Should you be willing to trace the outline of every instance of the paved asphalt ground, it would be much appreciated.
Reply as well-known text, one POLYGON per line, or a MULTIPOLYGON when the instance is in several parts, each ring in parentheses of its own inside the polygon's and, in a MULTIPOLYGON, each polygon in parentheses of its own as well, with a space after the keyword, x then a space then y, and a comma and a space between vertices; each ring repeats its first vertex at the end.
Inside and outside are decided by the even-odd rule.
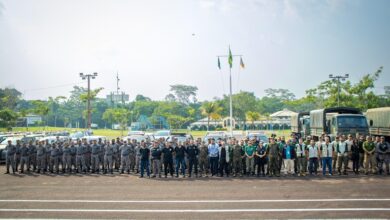
POLYGON ((0 166, 0 218, 85 218, 94 219, 103 218, 170 219, 174 218, 185 219, 234 219, 243 218, 247 219, 270 218, 382 218, 386 219, 390 218, 390 176, 356 176, 351 174, 346 177, 291 177, 269 178, 233 178, 163 179, 141 179, 133 175, 44 175, 28 174, 4 175, 4 166, 0 166))

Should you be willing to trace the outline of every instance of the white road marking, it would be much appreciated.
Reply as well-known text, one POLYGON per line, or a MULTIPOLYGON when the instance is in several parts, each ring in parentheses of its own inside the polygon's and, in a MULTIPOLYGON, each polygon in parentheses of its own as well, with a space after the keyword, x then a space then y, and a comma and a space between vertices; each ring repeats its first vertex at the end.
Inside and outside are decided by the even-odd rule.
POLYGON ((357 212, 366 211, 390 211, 390 208, 322 208, 324 209, 318 208, 310 209, 187 209, 179 210, 181 209, 175 210, 166 210, 158 209, 160 210, 152 209, 148 210, 148 209, 143 210, 143 209, 134 210, 130 209, 69 209, 0 209, 0 212, 107 212, 114 213, 112 212, 123 213, 225 213, 230 212, 228 213, 235 212, 322 212, 335 211, 339 212, 346 211, 353 211, 357 212))
POLYGON ((23 203, 23 202, 46 203, 278 203, 301 202, 356 202, 379 201, 390 201, 390 198, 352 198, 348 199, 286 199, 264 200, 27 200, 18 200, 14 199, 4 200, 0 200, 0 203, 13 203, 18 202, 23 203))

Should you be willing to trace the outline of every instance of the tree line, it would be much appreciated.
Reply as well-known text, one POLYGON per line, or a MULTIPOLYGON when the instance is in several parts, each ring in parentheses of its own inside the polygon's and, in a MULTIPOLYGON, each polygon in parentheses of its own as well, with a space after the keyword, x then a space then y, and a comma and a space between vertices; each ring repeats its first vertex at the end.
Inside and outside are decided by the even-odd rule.
MULTIPOLYGON (((200 102, 197 98, 198 87, 187 85, 171 85, 170 93, 166 95, 165 100, 153 100, 140 94, 133 101, 125 103, 97 97, 104 88, 93 89, 89 96, 85 87, 74 86, 68 98, 64 96, 50 97, 46 100, 26 100, 21 98, 21 94, 16 88, 0 88, 0 126, 10 129, 14 126, 24 126, 26 122, 19 120, 29 114, 42 115, 43 121, 36 126, 48 126, 65 127, 78 125, 84 128, 86 123, 86 102, 89 98, 92 102, 92 123, 96 124, 101 128, 110 128, 114 123, 125 127, 143 118, 156 125, 162 124, 161 119, 172 129, 186 128, 191 123, 204 118, 208 120, 217 120, 229 115, 229 96, 225 95, 221 98, 200 102)), ((336 106, 338 101, 338 81, 332 80, 326 80, 314 88, 307 89, 304 97, 298 98, 292 92, 285 88, 276 89, 272 88, 266 88, 264 97, 256 97, 253 92, 241 91, 233 95, 233 115, 236 120, 243 123, 247 121, 252 122, 263 119, 267 119, 270 114, 286 108, 296 112, 336 106)), ((390 106, 390 87, 385 87, 385 93, 380 95, 374 93, 375 84, 384 70, 381 66, 377 71, 364 75, 356 84, 348 80, 340 83, 340 106, 356 107, 364 110, 377 107, 390 106)))

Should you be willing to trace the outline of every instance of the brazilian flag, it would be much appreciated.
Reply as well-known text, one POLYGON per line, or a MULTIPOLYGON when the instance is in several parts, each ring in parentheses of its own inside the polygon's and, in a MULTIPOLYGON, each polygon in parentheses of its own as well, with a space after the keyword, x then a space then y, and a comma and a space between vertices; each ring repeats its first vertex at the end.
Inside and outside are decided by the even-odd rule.
POLYGON ((228 61, 230 68, 232 68, 233 58, 230 48, 229 46, 229 52, 228 61))
POLYGON ((234 67, 233 66, 233 57, 231 49, 230 51, 230 46, 229 48, 229 55, 228 60, 230 68, 234 67))

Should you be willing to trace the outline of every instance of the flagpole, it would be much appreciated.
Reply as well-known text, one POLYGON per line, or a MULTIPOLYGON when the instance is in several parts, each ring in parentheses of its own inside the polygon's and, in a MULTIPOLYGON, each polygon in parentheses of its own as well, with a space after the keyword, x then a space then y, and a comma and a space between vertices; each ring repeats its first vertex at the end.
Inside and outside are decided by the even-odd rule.
POLYGON ((232 103, 232 80, 231 71, 231 67, 229 68, 230 72, 230 129, 231 137, 233 137, 233 126, 232 122, 233 122, 232 118, 233 114, 232 103))
POLYGON ((242 58, 242 55, 232 55, 230 48, 230 44, 229 47, 229 54, 227 55, 217 55, 218 61, 218 67, 221 71, 220 61, 219 58, 222 57, 227 57, 230 69, 229 67, 229 101, 230 101, 229 105, 230 115, 229 119, 230 123, 230 134, 232 138, 233 136, 233 115, 232 96, 232 77, 231 68, 232 70, 233 57, 240 57, 240 65, 244 66, 243 65, 242 58))

